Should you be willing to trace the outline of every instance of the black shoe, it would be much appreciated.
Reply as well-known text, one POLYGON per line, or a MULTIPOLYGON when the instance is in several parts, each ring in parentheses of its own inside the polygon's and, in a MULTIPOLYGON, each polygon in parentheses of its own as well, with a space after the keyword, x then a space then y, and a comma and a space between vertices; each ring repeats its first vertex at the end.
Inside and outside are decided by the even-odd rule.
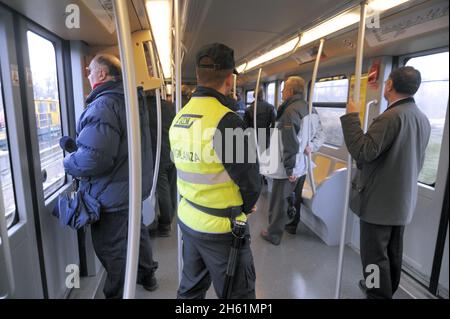
POLYGON ((156 232, 156 236, 159 237, 170 237, 171 235, 171 231, 169 230, 159 230, 156 232))
POLYGON ((290 234, 295 235, 297 230, 297 226, 292 226, 286 225, 285 227, 285 231, 289 233, 290 234))
POLYGON ((271 238, 267 231, 268 230, 262 230, 260 234, 261 237, 265 240, 269 242, 274 245, 278 246, 280 244, 280 240, 276 241, 271 238))
POLYGON ((145 290, 150 291, 154 291, 158 288, 158 284, 155 276, 154 273, 150 276, 145 278, 142 278, 145 276, 138 276, 137 284, 138 284, 142 285, 145 290))
POLYGON ((160 225, 157 230, 156 235, 156 236, 161 237, 170 237, 171 233, 171 227, 170 225, 166 226, 162 226, 160 225))

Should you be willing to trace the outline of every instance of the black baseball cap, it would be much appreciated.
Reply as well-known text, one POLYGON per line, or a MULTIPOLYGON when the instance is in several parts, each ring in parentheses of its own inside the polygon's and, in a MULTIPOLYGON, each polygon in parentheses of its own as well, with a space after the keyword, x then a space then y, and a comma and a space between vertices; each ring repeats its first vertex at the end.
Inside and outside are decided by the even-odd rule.
POLYGON ((222 70, 233 69, 233 74, 238 74, 235 68, 234 53, 232 49, 225 45, 220 43, 214 43, 203 46, 199 51, 196 56, 196 66, 199 68, 207 68, 217 70, 222 70), (214 62, 211 64, 201 64, 200 61, 205 57, 209 57, 214 62))

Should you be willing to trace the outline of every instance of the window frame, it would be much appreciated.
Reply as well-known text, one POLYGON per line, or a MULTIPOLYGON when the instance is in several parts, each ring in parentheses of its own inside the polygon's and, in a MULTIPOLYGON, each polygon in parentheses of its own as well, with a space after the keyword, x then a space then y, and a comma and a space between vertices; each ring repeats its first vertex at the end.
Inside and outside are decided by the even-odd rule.
POLYGON ((265 83, 266 101, 271 104, 275 106, 276 102, 277 86, 277 81, 273 81, 265 83), (274 86, 274 93, 273 104, 269 102, 271 101, 268 100, 269 93, 268 95, 269 84, 270 85, 273 84, 274 86))
POLYGON ((282 91, 284 88, 284 86, 285 80, 280 80, 278 81, 277 82, 276 90, 277 92, 277 99, 276 103, 279 104, 275 107, 279 107, 277 106, 281 105, 283 99, 282 98, 282 91))
MULTIPOLYGON (((318 108, 325 108, 342 109, 346 110, 347 106, 347 102, 318 102, 313 102, 313 107, 318 108)), ((348 83, 347 92, 347 101, 350 93, 350 78, 345 74, 340 74, 336 75, 323 77, 316 79, 316 83, 318 82, 322 82, 342 80, 346 79, 348 83)), ((345 141, 340 145, 336 145, 325 141, 324 146, 331 149, 338 150, 345 146, 345 141)), ((311 93, 312 79, 308 81, 307 90, 307 101, 308 100, 313 97, 310 96, 311 93)))
MULTIPOLYGON (((71 74, 69 45, 67 41, 60 38, 42 27, 27 19, 21 19, 22 23, 22 27, 20 31, 22 33, 23 60, 27 73, 31 73, 27 35, 28 31, 32 32, 52 43, 55 51, 55 56, 60 114, 61 135, 74 135, 74 128, 68 123, 72 113, 68 111, 73 105, 73 96, 70 78, 71 74)), ((39 189, 38 195, 42 197, 46 206, 50 205, 57 197, 61 193, 65 191, 73 179, 65 173, 63 183, 57 188, 45 196, 44 195, 43 181, 35 181, 39 189)), ((26 112, 35 114, 34 97, 33 87, 27 86, 26 99, 28 108, 26 112)), ((36 117, 30 116, 30 137, 33 144, 38 143, 37 134, 37 127, 36 117)), ((34 161, 34 168, 36 177, 40 177, 41 169, 40 155, 34 161)), ((36 149, 33 149, 33 154, 39 154, 39 146, 36 144, 36 149)), ((63 158, 67 153, 63 152, 63 158)))
MULTIPOLYGON (((415 52, 408 54, 394 57, 398 60, 398 67, 404 67, 411 59, 436 54, 447 52, 450 52, 448 45, 447 47, 442 47, 426 50, 415 52)), ((441 147, 438 157, 437 175, 435 181, 430 184, 418 180, 418 184, 424 188, 434 192, 438 178, 438 174, 440 169, 442 158, 442 152, 444 151, 444 147, 441 147)), ((446 120, 448 122, 449 109, 449 105, 447 101, 446 120)), ((444 125, 444 129, 443 136, 445 133, 445 123, 444 125)), ((450 93, 449 96, 450 99, 450 93)), ((444 140, 444 135, 443 138, 444 140)))
POLYGON ((248 102, 248 94, 249 92, 253 92, 254 95, 255 90, 253 89, 249 89, 245 91, 245 103, 247 106, 247 107, 251 105, 254 101, 250 102, 248 102))
MULTIPOLYGON (((1 81, 0 90, 0 98, 2 102, 3 107, 5 127, 7 148, 8 148, 8 157, 10 170, 11 174, 11 178, 13 193, 15 208, 12 213, 13 217, 10 223, 8 223, 8 219, 6 213, 6 206, 5 209, 5 215, 7 226, 6 224, 7 229, 12 228, 19 220, 18 206, 17 195, 17 190, 15 180, 14 168, 13 166, 11 145, 10 134, 10 130, 8 122, 8 113, 5 101, 4 87, 3 83, 4 83, 2 75, 2 67, 0 62, 0 83, 1 81)), ((2 198, 4 198, 4 194, 2 194, 2 198)))

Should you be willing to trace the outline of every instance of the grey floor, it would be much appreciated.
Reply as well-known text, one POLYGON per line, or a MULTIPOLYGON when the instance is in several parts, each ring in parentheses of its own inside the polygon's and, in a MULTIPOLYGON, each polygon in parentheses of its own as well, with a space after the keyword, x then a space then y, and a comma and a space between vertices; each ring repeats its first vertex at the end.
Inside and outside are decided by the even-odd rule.
MULTIPOLYGON (((334 298, 337 270, 338 246, 328 246, 304 225, 300 224, 296 235, 285 234, 280 246, 273 246, 262 239, 259 235, 260 231, 267 226, 268 194, 265 190, 257 203, 258 211, 249 217, 252 237, 252 250, 254 257, 256 273, 256 298, 275 299, 319 299, 334 298)), ((143 299, 170 299, 175 298, 178 285, 177 256, 177 235, 175 230, 170 237, 153 239, 153 246, 155 257, 160 266, 156 274, 159 286, 155 292, 149 292, 137 285, 136 298, 143 299)), ((360 299, 365 297, 356 284, 362 276, 359 255, 353 249, 346 247, 344 255, 344 268, 342 280, 342 299, 360 299)), ((400 288, 395 297, 400 299, 411 298, 400 288)), ((213 289, 208 290, 207 298, 217 298, 213 289)))

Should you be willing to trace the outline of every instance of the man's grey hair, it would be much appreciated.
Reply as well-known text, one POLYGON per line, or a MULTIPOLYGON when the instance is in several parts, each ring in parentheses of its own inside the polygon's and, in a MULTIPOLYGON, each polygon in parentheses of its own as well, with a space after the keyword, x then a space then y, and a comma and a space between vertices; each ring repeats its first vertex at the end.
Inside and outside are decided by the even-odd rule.
POLYGON ((121 63, 119 59, 113 55, 107 54, 100 54, 94 57, 94 62, 97 67, 101 67, 106 71, 107 75, 111 76, 115 81, 122 79, 121 63))
POLYGON ((292 89, 294 94, 303 94, 305 90, 305 83, 304 79, 298 76, 291 76, 286 80, 285 85, 287 88, 292 89))

